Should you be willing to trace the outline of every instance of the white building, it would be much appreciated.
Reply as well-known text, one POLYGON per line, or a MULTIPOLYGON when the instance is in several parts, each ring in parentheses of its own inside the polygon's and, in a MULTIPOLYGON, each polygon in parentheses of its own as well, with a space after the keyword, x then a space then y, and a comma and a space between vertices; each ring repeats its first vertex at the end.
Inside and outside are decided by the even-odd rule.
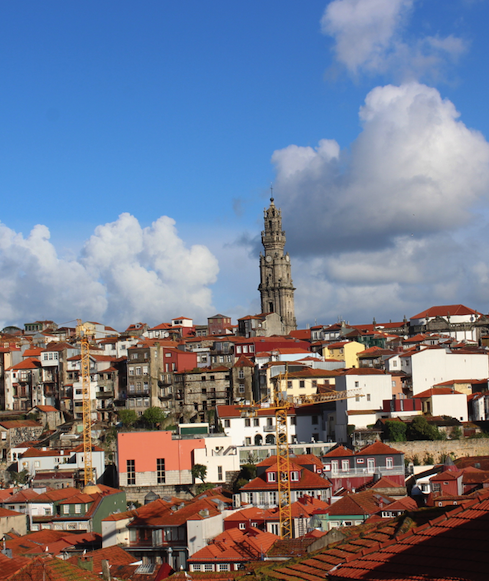
MULTIPOLYGON (((30 448, 18 457, 18 471, 27 470, 32 478, 39 470, 53 470, 58 468, 71 469, 84 469, 84 464, 83 444, 73 449, 61 450, 46 448, 37 449, 35 448, 30 448)), ((92 466, 95 471, 97 482, 105 471, 105 452, 100 447, 92 446, 92 466)))
POLYGON ((204 438, 205 442, 205 449, 194 449, 194 464, 198 464, 205 465, 207 469, 206 481, 214 483, 222 483, 226 482, 226 473, 235 472, 240 470, 240 464, 238 451, 236 446, 232 444, 230 436, 212 436, 204 438))
POLYGON ((383 412, 383 401, 392 399, 392 376, 379 369, 371 368, 352 368, 336 378, 336 391, 342 391, 361 388, 360 394, 336 402, 336 420, 335 433, 337 442, 347 442, 348 430, 348 425, 353 425, 357 428, 365 428, 369 425, 374 424, 381 416, 383 412))
POLYGON ((444 347, 430 347, 400 355, 401 370, 412 376, 412 391, 414 396, 430 388, 437 384, 451 380, 470 379, 483 379, 489 376, 489 359, 486 352, 473 352, 465 350, 456 350, 452 352, 444 347))

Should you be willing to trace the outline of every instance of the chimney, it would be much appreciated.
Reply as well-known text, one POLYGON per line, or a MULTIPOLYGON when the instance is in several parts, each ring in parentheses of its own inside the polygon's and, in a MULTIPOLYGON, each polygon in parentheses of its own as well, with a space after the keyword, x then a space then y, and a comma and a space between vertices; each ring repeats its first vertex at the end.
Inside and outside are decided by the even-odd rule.
POLYGON ((102 571, 102 577, 104 581, 111 581, 110 568, 109 560, 105 559, 101 561, 102 571))

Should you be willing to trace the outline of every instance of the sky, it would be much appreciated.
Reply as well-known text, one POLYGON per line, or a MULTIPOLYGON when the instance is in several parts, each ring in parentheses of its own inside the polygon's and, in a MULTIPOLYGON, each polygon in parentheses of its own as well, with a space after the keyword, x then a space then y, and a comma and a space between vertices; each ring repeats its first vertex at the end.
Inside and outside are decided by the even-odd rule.
POLYGON ((489 312, 489 130, 487 65, 489 4, 486 0, 273 0, 242 3, 217 0, 172 2, 111 0, 76 2, 0 2, 0 328, 48 318, 62 324, 77 318, 102 322, 122 330, 135 321, 155 325, 180 316, 192 317, 199 325, 218 312, 236 319, 260 311, 258 258, 264 208, 269 205, 270 187, 282 214, 295 287, 296 316, 300 327, 346 320, 354 324, 408 318, 433 305, 462 303, 483 313, 489 312))

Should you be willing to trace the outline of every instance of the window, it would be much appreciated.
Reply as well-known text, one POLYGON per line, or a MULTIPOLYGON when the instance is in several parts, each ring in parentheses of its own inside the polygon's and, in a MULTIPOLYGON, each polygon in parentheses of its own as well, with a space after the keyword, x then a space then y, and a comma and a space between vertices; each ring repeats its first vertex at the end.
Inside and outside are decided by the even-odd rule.
POLYGON ((136 367, 136 375, 141 375, 142 369, 141 371, 141 367, 136 367))
POLYGON ((229 571, 230 569, 230 565, 226 563, 220 563, 219 566, 219 571, 229 571))
POLYGON ((291 380, 288 380, 287 383, 287 387, 288 389, 292 389, 293 385, 291 380))
POLYGON ((251 446, 251 437, 246 437, 245 440, 245 445, 247 446, 251 446))
POLYGON ((136 484, 135 459, 131 459, 126 461, 127 479, 127 484, 130 485, 134 485, 136 484))
POLYGON ((279 524, 277 523, 272 523, 268 526, 270 526, 270 532, 273 534, 278 536, 279 534, 279 524))
POLYGON ((254 418, 253 421, 253 426, 255 427, 259 427, 260 423, 259 422, 259 418, 254 418))
POLYGON ((204 571, 207 572, 212 572, 213 570, 213 564, 211 563, 205 563, 204 566, 204 571))
POLYGON ((355 387, 358 388, 359 386, 359 381, 355 381, 355 387))
POLYGON ((129 375, 133 376, 134 374, 134 369, 133 367, 129 367, 129 375))
POLYGON ((76 514, 80 514, 81 512, 81 504, 75 504, 75 512, 76 514))
POLYGON ((239 393, 245 393, 245 385, 243 384, 239 384, 239 393))
POLYGON ((230 426, 230 421, 229 419, 225 419, 224 422, 224 427, 225 427, 229 428, 230 426))
POLYGON ((251 422, 250 418, 245 418, 245 427, 249 427, 251 426, 251 422))
POLYGON ((367 469, 369 473, 371 473, 375 472, 375 459, 373 458, 368 458, 367 461, 367 469))
POLYGON ((304 380, 300 380, 299 383, 299 387, 301 388, 305 388, 305 382, 304 380))
POLYGON ((299 482, 299 473, 296 471, 292 471, 291 474, 291 481, 297 482, 298 480, 299 482))
POLYGON ((297 423, 297 419, 294 415, 293 417, 290 417, 290 425, 296 425, 297 423))
POLYGON ((341 467, 342 471, 349 471, 349 460, 342 460, 341 463, 341 467))
POLYGON ((371 401, 371 395, 369 394, 367 394, 366 399, 367 397, 367 401, 371 401))
POLYGON ((217 475, 218 481, 221 481, 223 478, 223 468, 222 466, 218 466, 217 469, 217 475))
POLYGON ((358 402, 360 401, 360 396, 358 395, 355 396, 355 401, 358 402))
POLYGON ((148 373, 148 366, 143 366, 143 374, 147 375, 148 373))
POLYGON ((239 523, 239 529, 241 530, 245 530, 246 528, 246 524, 244 523, 239 523))
POLYGON ((274 472, 270 472, 268 473, 267 474, 267 481, 270 482, 276 482, 276 473, 274 472))
POLYGON ((244 371, 241 367, 238 372, 238 378, 240 379, 244 379, 244 371))
POLYGON ((164 484, 166 480, 165 475, 165 459, 163 458, 157 458, 157 483, 160 484, 164 484))
POLYGON ((318 423, 318 417, 317 415, 313 415, 312 418, 312 423, 313 425, 317 425, 318 423))
POLYGON ((64 505, 63 508, 63 513, 65 514, 69 514, 69 505, 64 505))
POLYGON ((387 459, 386 457, 386 468, 388 469, 392 469, 393 467, 393 459, 392 457, 388 457, 387 459))

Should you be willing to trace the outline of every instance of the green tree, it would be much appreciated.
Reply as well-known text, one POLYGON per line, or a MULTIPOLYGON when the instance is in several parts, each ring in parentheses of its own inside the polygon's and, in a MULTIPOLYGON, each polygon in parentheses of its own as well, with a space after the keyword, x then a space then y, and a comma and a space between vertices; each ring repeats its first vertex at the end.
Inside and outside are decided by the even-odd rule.
POLYGON ((416 416, 408 427, 407 431, 408 439, 411 440, 435 440, 441 439, 441 435, 436 427, 434 427, 429 424, 424 416, 416 416))
POLYGON ((384 425, 385 427, 385 435, 386 439, 392 442, 402 442, 406 440, 406 435, 407 427, 405 423, 397 420, 386 420, 384 425))
POLYGON ((157 423, 163 422, 166 418, 166 414, 161 408, 157 407, 149 407, 144 413, 142 417, 145 423, 154 428, 157 423))
POLYGON ((138 417, 135 411, 131 409, 118 410, 118 416, 124 427, 129 428, 135 424, 138 419, 138 417))
POLYGON ((28 470, 24 469, 20 472, 11 471, 10 476, 15 485, 24 484, 26 484, 28 480, 29 476, 28 470))
POLYGON ((194 464, 191 469, 191 473, 194 479, 198 478, 203 482, 201 483, 205 483, 205 479, 207 475, 207 468, 205 465, 199 464, 194 464))

